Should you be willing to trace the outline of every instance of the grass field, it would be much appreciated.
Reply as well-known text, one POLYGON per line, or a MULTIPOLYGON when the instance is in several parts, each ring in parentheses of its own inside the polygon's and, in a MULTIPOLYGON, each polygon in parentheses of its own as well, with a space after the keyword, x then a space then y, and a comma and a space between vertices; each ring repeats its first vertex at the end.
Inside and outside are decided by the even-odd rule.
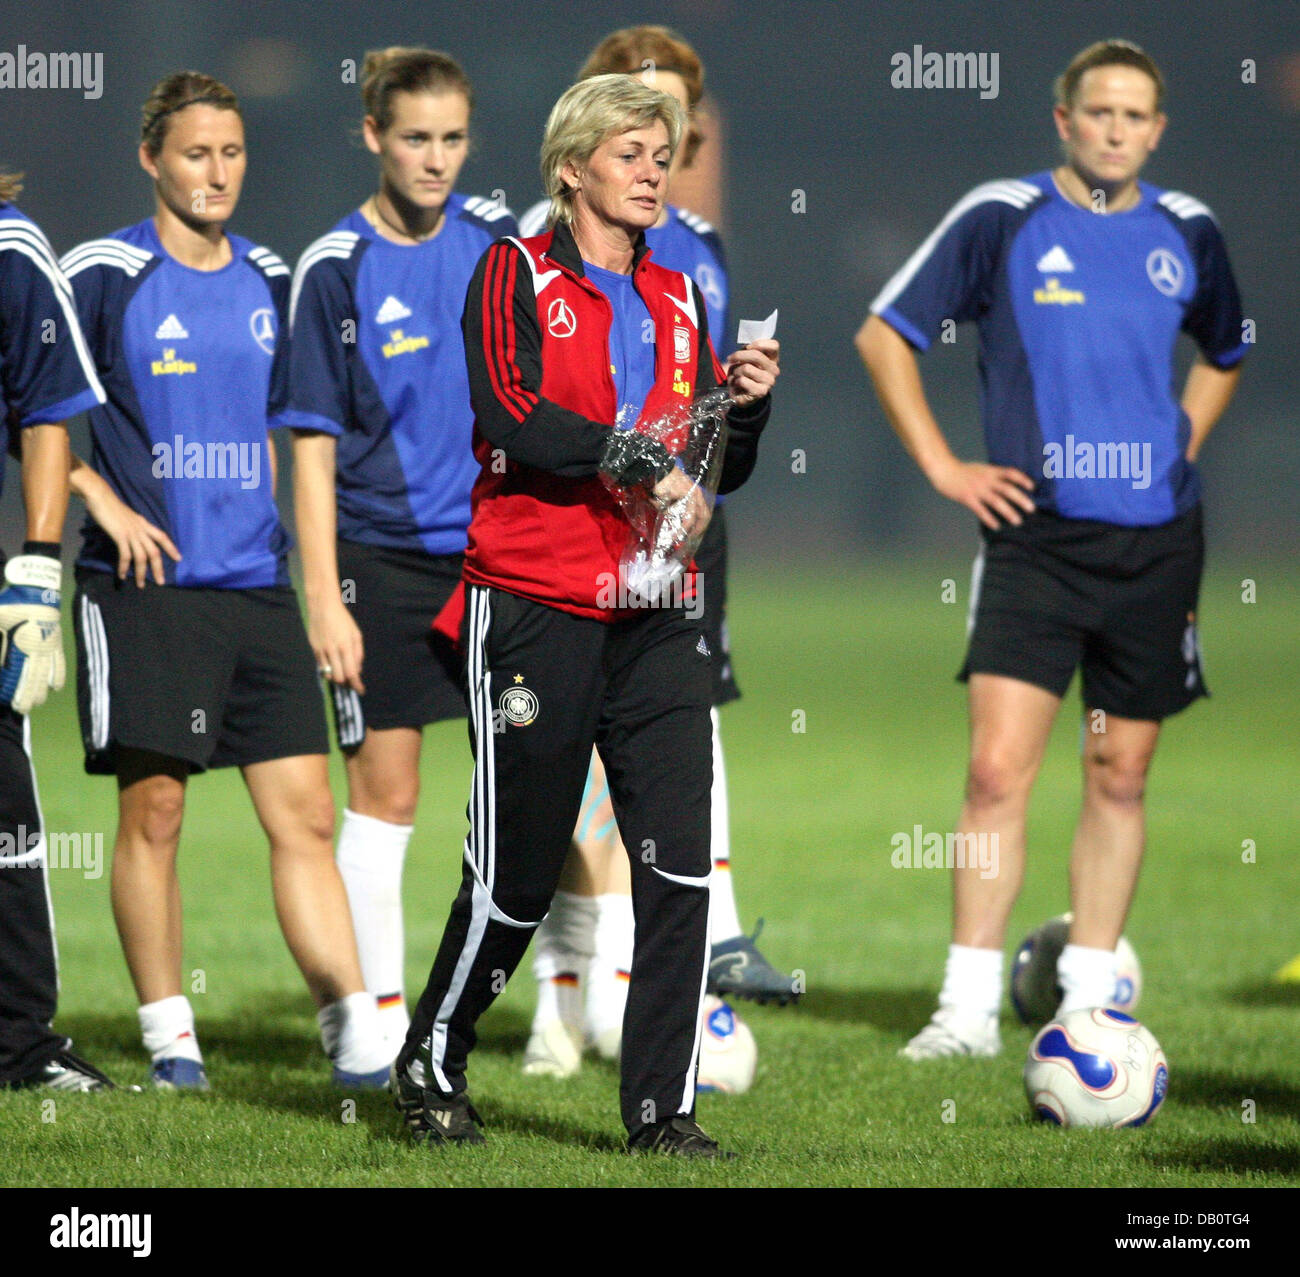
MULTIPOLYGON (((733 845, 742 918, 768 917, 762 947, 775 962, 807 971, 807 995, 796 1009, 741 1008, 759 1043, 758 1079, 745 1097, 701 1096, 701 1122, 742 1157, 726 1167, 623 1157, 614 1068, 590 1061, 572 1082, 522 1078, 518 1068, 533 1003, 527 964, 484 1021, 470 1081, 491 1138, 485 1149, 442 1152, 407 1147, 385 1095, 347 1099, 330 1087, 310 1003, 273 920, 264 844, 236 774, 213 774, 194 781, 182 844, 187 971, 202 971, 206 991, 192 995, 214 1092, 208 1096, 128 1093, 59 1099, 51 1122, 36 1093, 0 1094, 0 1184, 65 1186, 238 1185, 1300 1185, 1300 985, 1272 984, 1272 973, 1299 951, 1300 713, 1293 688, 1300 582, 1284 570, 1222 562, 1204 590, 1201 620, 1212 697, 1168 726, 1150 785, 1149 857, 1128 932, 1145 967, 1141 1015, 1170 1058, 1171 1095, 1151 1128, 1130 1133, 1064 1132, 1029 1121, 1019 1075, 1030 1034, 1005 1014, 1001 1059, 912 1066, 895 1053, 930 1012, 947 942, 949 889, 944 873, 891 868, 893 832, 950 829, 959 803, 965 755, 964 693, 952 679, 962 646, 966 568, 954 559, 811 581, 800 572, 740 575, 733 586, 732 633, 745 699, 723 712, 733 808, 733 845), (956 601, 940 601, 943 578, 958 580, 956 601), (1242 578, 1255 579, 1258 602, 1242 602, 1242 578), (795 710, 805 711, 806 731, 792 732, 795 710)), ((53 873, 62 963, 61 1025, 86 1055, 123 1083, 144 1080, 133 996, 111 920, 107 870, 96 880, 70 868, 53 873)), ((407 864, 408 994, 421 989, 458 877, 469 759, 460 723, 429 733, 420 823, 407 864)), ((1008 944, 1066 906, 1066 853, 1078 801, 1076 693, 1053 739, 1031 812, 1031 867, 1008 944)), ((65 693, 34 721, 47 828, 114 834, 113 785, 83 776, 71 696, 65 693)))

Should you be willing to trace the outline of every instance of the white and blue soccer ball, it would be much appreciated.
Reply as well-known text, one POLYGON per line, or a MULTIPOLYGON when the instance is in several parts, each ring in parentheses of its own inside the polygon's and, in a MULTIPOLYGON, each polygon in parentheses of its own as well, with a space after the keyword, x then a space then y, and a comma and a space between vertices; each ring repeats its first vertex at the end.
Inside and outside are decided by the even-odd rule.
MULTIPOLYGON (((1013 1008, 1019 1020, 1026 1025, 1040 1025, 1053 1018, 1062 998, 1062 991, 1057 978, 1057 963, 1067 941, 1072 915, 1068 912, 1045 923, 1024 939, 1011 961, 1010 996, 1013 1008)), ((1132 1016, 1137 1006, 1142 988, 1142 971, 1137 955, 1127 938, 1121 937, 1116 947, 1116 986, 1108 1006, 1132 1016)))
POLYGON ((753 1082, 757 1060, 756 1044, 751 1030, 728 1004, 713 995, 706 995, 704 1007, 697 1084, 697 1091, 737 1094, 746 1092, 753 1082))
POLYGON ((1068 1013, 1044 1025, 1031 1044, 1024 1073, 1025 1088, 1033 1114, 1041 1120, 1065 1127, 1119 1128, 1140 1126, 1150 1121, 1166 1098, 1169 1076, 1165 1055, 1151 1031, 1129 1015, 1107 1008, 1091 1008, 1068 1013))

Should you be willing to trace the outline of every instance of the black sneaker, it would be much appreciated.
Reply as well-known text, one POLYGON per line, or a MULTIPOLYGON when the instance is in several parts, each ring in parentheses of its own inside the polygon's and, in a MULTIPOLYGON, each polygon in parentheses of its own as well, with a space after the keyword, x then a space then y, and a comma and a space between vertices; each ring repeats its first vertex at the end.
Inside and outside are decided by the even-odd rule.
POLYGON ((399 1069, 395 1060, 391 1068, 389 1085, 394 1097, 394 1104, 401 1116, 413 1143, 435 1145, 481 1145, 487 1141, 480 1128, 482 1121, 464 1091, 448 1097, 435 1090, 422 1087, 412 1080, 405 1068, 399 1069))
POLYGON ((721 1149, 717 1143, 706 1135, 694 1120, 679 1115, 641 1128, 628 1139, 628 1153, 654 1153, 663 1155, 724 1160, 734 1160, 736 1154, 721 1149))
POLYGON ((746 999, 760 1003, 777 1002, 780 1006, 797 1000, 801 992, 792 976, 781 974, 765 959, 755 945, 764 923, 760 919, 752 936, 739 936, 712 946, 707 985, 708 992, 722 998, 746 999))
POLYGON ((92 1065, 65 1049, 46 1062, 40 1069, 10 1084, 11 1089, 39 1088, 53 1091, 72 1092, 97 1092, 116 1088, 110 1079, 92 1065))

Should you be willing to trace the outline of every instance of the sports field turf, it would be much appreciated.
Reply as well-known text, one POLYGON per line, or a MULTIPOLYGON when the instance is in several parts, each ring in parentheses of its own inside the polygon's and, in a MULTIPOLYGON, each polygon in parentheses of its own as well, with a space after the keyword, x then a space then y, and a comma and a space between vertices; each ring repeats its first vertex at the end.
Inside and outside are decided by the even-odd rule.
MULTIPOLYGON (((518 1070, 533 1000, 528 962, 484 1021, 470 1080, 491 1141, 478 1151, 408 1148, 386 1095, 347 1096, 330 1088, 310 1003, 275 926, 264 843, 237 775, 222 772, 195 780, 181 848, 188 972, 201 972, 205 992, 191 994, 214 1091, 209 1096, 126 1093, 58 1099, 50 1122, 37 1093, 0 1094, 0 1183, 7 1185, 1195 1185, 1300 1185, 1300 984, 1274 985, 1271 974, 1300 950, 1300 875, 1293 842, 1300 823, 1300 716, 1293 687, 1300 590, 1294 571, 1220 557, 1202 597, 1202 636, 1212 697, 1169 725, 1150 782, 1149 856, 1129 929, 1147 980, 1139 1012, 1170 1058, 1171 1095, 1150 1129, 1109 1133, 1058 1131, 1029 1121, 1019 1073, 1031 1034, 1004 1015, 1004 1055, 995 1061, 907 1064, 895 1052, 929 1015, 947 941, 949 888, 945 873, 891 867, 894 832, 950 829, 959 803, 965 752, 964 693, 951 677, 960 659, 968 559, 964 556, 810 581, 801 572, 741 573, 733 586, 732 633, 745 699, 723 712, 733 807, 733 845, 742 918, 768 917, 761 947, 777 963, 806 970, 807 995, 797 1009, 740 1008, 760 1044, 757 1083, 745 1097, 701 1096, 701 1122, 742 1158, 726 1167, 622 1156, 614 1068, 590 1061, 571 1082, 523 1078, 518 1070), (1257 603, 1242 602, 1242 578, 1256 580, 1257 603), (942 580, 956 579, 956 601, 942 602, 942 580)), ((144 1081, 133 995, 110 918, 107 867, 97 880, 69 867, 52 873, 64 978, 59 1026, 120 1083, 144 1081)), ((422 810, 406 873, 408 994, 419 992, 457 882, 469 759, 461 723, 434 729, 426 744, 422 810)), ((1065 905, 1065 859, 1078 802, 1076 693, 1072 693, 1051 745, 1030 817, 1031 868, 1007 946, 1065 905)), ((36 717, 36 751, 48 829, 103 832, 107 859, 114 828, 112 782, 83 776, 70 693, 36 717)))

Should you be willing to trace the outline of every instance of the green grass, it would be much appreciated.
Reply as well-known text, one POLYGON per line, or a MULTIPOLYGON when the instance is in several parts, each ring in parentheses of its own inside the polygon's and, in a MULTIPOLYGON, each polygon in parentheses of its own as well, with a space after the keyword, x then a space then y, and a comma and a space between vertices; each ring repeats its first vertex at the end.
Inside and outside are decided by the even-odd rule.
MULTIPOLYGON (((702 1123, 743 1157, 725 1168, 623 1157, 613 1068, 590 1061, 572 1082, 522 1078, 518 1069, 533 997, 527 965, 487 1016, 471 1069, 473 1095, 491 1130, 486 1149, 440 1152, 408 1148, 385 1096, 357 1096, 353 1114, 329 1084, 309 1001, 274 924, 264 844, 237 775, 215 774, 194 781, 181 852, 188 971, 202 970, 207 991, 192 995, 214 1092, 208 1096, 119 1093, 58 1099, 50 1122, 36 1094, 0 1094, 0 1183, 8 1185, 1230 1185, 1300 1185, 1300 1070, 1295 1053, 1300 987, 1272 984, 1271 973, 1300 950, 1294 832, 1300 825, 1300 725, 1292 686, 1300 591, 1295 575, 1223 564, 1204 590, 1201 622, 1212 697, 1168 725, 1151 781, 1149 854, 1129 931, 1147 980, 1140 1010, 1170 1058, 1171 1096, 1151 1128, 1131 1133, 1063 1132, 1029 1122, 1019 1075, 1030 1034, 1006 1016, 1001 1059, 912 1066, 895 1053, 930 1012, 947 942, 949 891, 944 873, 892 869, 889 838, 897 830, 950 828, 959 802, 966 750, 963 691, 951 678, 960 660, 965 602, 941 602, 942 578, 965 579, 964 565, 888 565, 811 583, 800 571, 741 574, 733 587, 732 628, 745 699, 724 711, 741 916, 767 915, 763 948, 774 961, 806 970, 808 993, 797 1009, 741 1008, 759 1043, 759 1075, 749 1095, 700 1097, 702 1123), (1239 581, 1256 577, 1260 602, 1243 604, 1239 581), (1243 840, 1254 840, 1257 863, 1242 863, 1243 840), (1255 1101, 1255 1123, 1242 1122, 1243 1100, 1255 1101), (791 731, 794 710, 805 711, 806 732, 791 731)), ((144 1080, 133 997, 111 921, 107 882, 66 869, 53 874, 64 984, 58 1025, 119 1081, 144 1080)), ((469 759, 461 723, 428 733, 421 818, 407 866, 408 994, 421 989, 458 877, 469 759)), ((1065 857, 1078 804, 1077 699, 1072 694, 1051 745, 1031 811, 1029 878, 1011 926, 1010 944, 1066 904, 1065 857)), ((115 813, 112 783, 83 776, 71 695, 65 694, 36 718, 36 750, 48 828, 102 831, 111 847, 115 813)))

